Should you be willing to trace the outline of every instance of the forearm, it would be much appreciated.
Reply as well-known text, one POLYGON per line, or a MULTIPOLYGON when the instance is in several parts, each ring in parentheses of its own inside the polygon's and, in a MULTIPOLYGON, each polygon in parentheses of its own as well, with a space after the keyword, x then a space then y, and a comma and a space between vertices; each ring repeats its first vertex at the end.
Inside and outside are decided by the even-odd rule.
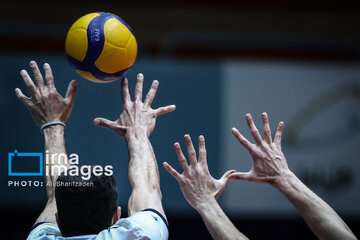
POLYGON ((206 226, 214 240, 219 240, 238 239, 236 240, 249 239, 239 231, 236 228, 225 214, 215 199, 215 198, 207 201, 203 201, 200 206, 196 208, 203 220, 206 226))
POLYGON ((145 129, 129 129, 126 134, 130 159, 129 164, 129 179, 132 189, 132 193, 129 202, 129 213, 131 214, 135 212, 140 211, 146 208, 153 208, 159 211, 164 215, 161 203, 161 196, 159 172, 157 163, 153 149, 148 137, 145 129))
POLYGON ((151 144, 146 134, 146 130, 139 129, 135 129, 127 132, 126 136, 128 147, 130 159, 129 164, 129 178, 132 189, 140 186, 145 189, 151 191, 159 186, 160 179, 159 178, 159 172, 154 152, 151 144))
POLYGON ((319 239, 357 239, 348 227, 333 209, 325 202, 301 182, 293 173, 290 171, 282 177, 274 186, 282 192, 292 203, 298 210, 314 233, 319 239))
POLYGON ((64 134, 64 127, 60 125, 53 125, 55 126, 50 126, 44 129, 43 134, 44 132, 45 144, 45 153, 44 168, 45 172, 46 186, 48 198, 51 198, 55 196, 54 193, 55 186, 57 179, 61 172, 66 171, 69 167, 68 156, 67 158, 66 150, 64 134))
POLYGON ((68 169, 69 165, 66 153, 65 145, 64 132, 64 127, 59 125, 53 125, 55 126, 50 126, 44 129, 45 147, 44 174, 46 182, 46 189, 48 198, 47 203, 44 209, 40 215, 35 222, 35 224, 41 222, 47 222, 56 223, 55 214, 57 211, 55 196, 55 185, 59 174, 67 169, 68 169))
MULTIPOLYGON (((15 89, 16 96, 27 106, 36 124, 40 127, 47 123, 52 123, 60 121, 65 123, 70 115, 73 107, 77 87, 77 83, 74 79, 69 85, 65 98, 64 98, 56 91, 53 74, 49 64, 45 63, 43 67, 45 72, 44 78, 35 61, 31 61, 30 66, 34 75, 35 84, 26 70, 22 70, 20 73, 27 87, 31 93, 31 97, 25 96, 19 88, 15 89), (45 76, 46 83, 43 81, 45 76)), ((46 181, 46 188, 48 199, 47 203, 43 211, 38 218, 35 223, 42 222, 49 222, 56 223, 55 216, 56 209, 55 192, 55 185, 59 174, 68 169, 69 165, 66 153, 64 134, 64 127, 60 125, 51 125, 44 128, 43 131, 45 142, 44 152, 45 158, 43 162, 44 166, 44 170, 43 174, 46 181)))

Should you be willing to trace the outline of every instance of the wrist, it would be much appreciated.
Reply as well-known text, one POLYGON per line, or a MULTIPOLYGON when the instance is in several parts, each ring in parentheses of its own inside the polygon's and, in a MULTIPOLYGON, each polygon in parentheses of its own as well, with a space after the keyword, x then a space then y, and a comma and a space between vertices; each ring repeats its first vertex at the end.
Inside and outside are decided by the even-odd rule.
POLYGON ((56 125, 60 125, 64 127, 65 128, 66 126, 64 122, 60 121, 50 121, 46 123, 44 123, 44 124, 40 126, 40 130, 42 134, 44 130, 44 129, 48 128, 48 127, 56 125))
POLYGON ((202 213, 206 212, 210 209, 214 209, 214 206, 218 205, 218 203, 215 197, 209 196, 210 197, 202 198, 201 197, 201 201, 197 202, 199 203, 194 204, 194 208, 202 215, 202 213))
POLYGON ((147 128, 145 127, 130 127, 126 129, 125 138, 129 141, 135 138, 136 139, 145 137, 149 136, 147 134, 147 128))
POLYGON ((54 136, 63 135, 64 135, 65 127, 62 125, 61 125, 57 124, 59 125, 55 125, 47 126, 47 127, 43 129, 43 133, 46 139, 47 138, 54 136))
POLYGON ((289 170, 285 171, 276 179, 272 185, 280 191, 284 193, 285 193, 290 190, 293 182, 299 180, 293 172, 289 170))

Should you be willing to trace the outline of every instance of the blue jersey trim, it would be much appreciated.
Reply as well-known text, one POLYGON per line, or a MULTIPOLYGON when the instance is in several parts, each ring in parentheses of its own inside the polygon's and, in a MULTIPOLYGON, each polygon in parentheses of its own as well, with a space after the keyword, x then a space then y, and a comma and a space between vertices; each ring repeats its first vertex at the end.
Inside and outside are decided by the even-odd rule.
POLYGON ((150 208, 149 209, 145 209, 141 211, 150 211, 156 213, 158 216, 159 214, 159 216, 164 222, 168 230, 169 230, 168 222, 167 221, 163 215, 161 213, 154 209, 150 208))
POLYGON ((40 225, 46 223, 50 223, 48 222, 39 222, 35 224, 34 224, 31 229, 29 233, 29 234, 36 228, 40 225))

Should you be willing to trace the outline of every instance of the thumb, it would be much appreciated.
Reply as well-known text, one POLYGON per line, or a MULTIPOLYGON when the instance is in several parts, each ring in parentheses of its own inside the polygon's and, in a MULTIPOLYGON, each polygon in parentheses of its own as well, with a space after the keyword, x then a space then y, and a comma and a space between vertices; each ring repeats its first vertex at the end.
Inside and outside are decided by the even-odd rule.
POLYGON ((222 177, 221 176, 220 181, 224 184, 226 184, 229 179, 230 175, 236 172, 236 170, 228 170, 228 171, 224 173, 222 177))
POLYGON ((225 189, 227 183, 229 179, 229 177, 231 174, 236 172, 236 170, 230 170, 226 172, 225 172, 222 177, 218 180, 220 184, 219 183, 219 188, 215 195, 215 198, 218 199, 219 197, 225 189))
POLYGON ((174 105, 167 105, 169 106, 161 107, 155 110, 155 115, 158 116, 174 111, 176 108, 176 106, 174 105))
POLYGON ((234 172, 229 175, 229 180, 249 180, 249 176, 250 176, 249 172, 234 172))
POLYGON ((95 118, 93 122, 94 122, 94 125, 99 127, 113 129, 114 123, 114 122, 107 119, 98 117, 99 118, 95 118))
POLYGON ((73 101, 75 97, 78 84, 79 83, 75 80, 72 80, 69 85, 67 90, 65 98, 70 98, 71 100, 72 101, 73 101))
POLYGON ((16 96, 25 104, 27 105, 27 100, 28 102, 29 98, 25 96, 19 88, 16 88, 15 91, 16 96))

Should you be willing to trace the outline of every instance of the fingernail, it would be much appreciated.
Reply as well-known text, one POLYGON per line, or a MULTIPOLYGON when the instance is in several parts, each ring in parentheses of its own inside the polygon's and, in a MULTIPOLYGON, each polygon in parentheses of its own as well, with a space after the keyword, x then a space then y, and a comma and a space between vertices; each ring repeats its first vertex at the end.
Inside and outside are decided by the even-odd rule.
POLYGON ((20 74, 23 75, 26 73, 26 69, 25 71, 24 69, 20 71, 20 74))
POLYGON ((204 136, 202 135, 199 136, 200 141, 204 141, 204 136))
POLYGON ((98 126, 100 124, 100 120, 98 119, 94 119, 94 125, 98 126))
POLYGON ((137 76, 137 78, 143 78, 143 74, 141 73, 140 72, 137 76))
POLYGON ((36 62, 35 64, 35 61, 31 60, 33 61, 30 61, 30 65, 31 67, 35 66, 36 62))

